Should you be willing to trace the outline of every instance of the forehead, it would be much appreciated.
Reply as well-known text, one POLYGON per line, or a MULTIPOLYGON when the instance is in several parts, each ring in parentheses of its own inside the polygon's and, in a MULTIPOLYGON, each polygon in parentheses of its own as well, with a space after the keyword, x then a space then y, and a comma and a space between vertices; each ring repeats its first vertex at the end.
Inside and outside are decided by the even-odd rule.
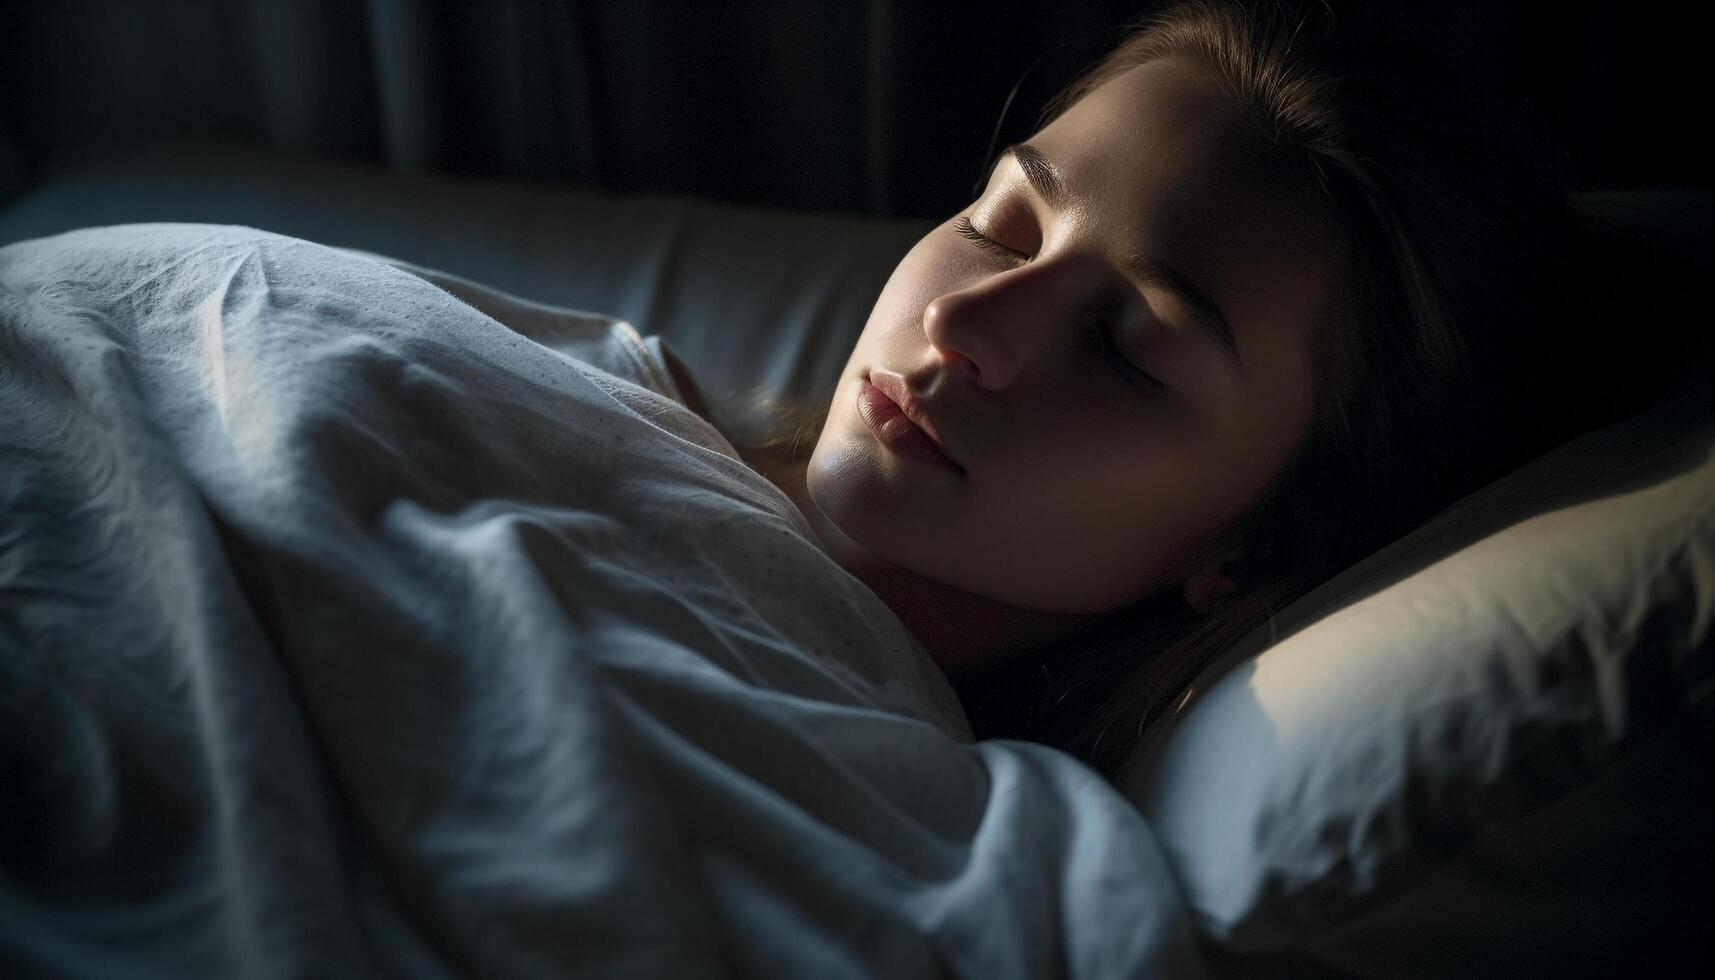
POLYGON ((1293 226, 1319 223, 1326 213, 1313 189, 1308 169, 1281 149, 1271 146, 1202 62, 1174 54, 1120 72, 1085 96, 1030 140, 1059 164, 1090 207, 1092 220, 1124 218, 1144 229, 1193 220, 1205 227, 1247 217, 1293 226))

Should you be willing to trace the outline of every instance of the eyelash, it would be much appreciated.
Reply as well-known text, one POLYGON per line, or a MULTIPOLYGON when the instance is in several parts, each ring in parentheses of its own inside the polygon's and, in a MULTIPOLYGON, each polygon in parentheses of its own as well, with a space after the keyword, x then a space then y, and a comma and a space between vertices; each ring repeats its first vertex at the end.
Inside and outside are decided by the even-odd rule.
MULTIPOLYGON (((1127 381, 1150 395, 1158 395, 1166 390, 1165 384, 1137 367, 1119 346, 1110 328, 1109 306, 1097 302, 1084 311, 1084 336, 1097 354, 1112 363, 1127 381)), ((953 223, 954 231, 986 251, 1008 258, 1027 258, 977 230, 967 216, 959 216, 953 223)))

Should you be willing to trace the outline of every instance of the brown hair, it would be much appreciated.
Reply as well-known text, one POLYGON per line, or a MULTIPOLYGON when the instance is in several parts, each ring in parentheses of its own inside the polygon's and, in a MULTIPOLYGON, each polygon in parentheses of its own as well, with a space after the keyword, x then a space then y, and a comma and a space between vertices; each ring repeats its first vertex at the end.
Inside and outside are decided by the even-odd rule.
MULTIPOLYGON (((1614 406, 1599 393, 1592 317, 1572 290, 1591 240, 1570 196, 1570 168, 1528 110, 1470 96, 1414 36, 1418 26, 1396 15, 1257 3, 1190 0, 1142 17, 1126 27, 1125 39, 1043 107, 1038 130, 1108 79, 1154 58, 1177 53, 1205 64, 1260 138, 1296 162, 1347 233, 1349 290, 1342 315, 1312 334, 1317 399, 1307 439, 1235 529, 1245 557, 1226 572, 1240 584, 1233 599, 1206 615, 1188 607, 1176 588, 1138 600, 1094 635, 955 681, 977 736, 1024 738, 1060 747, 1113 778, 1145 727, 1164 714, 1211 660, 1318 584, 1504 472, 1611 416, 1614 406)), ((752 449, 808 453, 826 408, 815 414, 798 408, 789 433, 752 449)))

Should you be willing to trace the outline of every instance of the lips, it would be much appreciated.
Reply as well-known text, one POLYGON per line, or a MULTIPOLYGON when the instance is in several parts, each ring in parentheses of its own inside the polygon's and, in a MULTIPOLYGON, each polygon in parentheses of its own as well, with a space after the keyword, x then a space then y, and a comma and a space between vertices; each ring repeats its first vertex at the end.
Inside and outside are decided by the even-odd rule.
POLYGON ((900 374, 884 369, 872 369, 869 373, 869 383, 879 390, 898 406, 905 416, 919 427, 949 460, 953 458, 922 404, 912 392, 905 378, 900 374))
POLYGON ((963 475, 965 470, 945 450, 944 446, 919 419, 927 420, 922 404, 913 397, 900 375, 878 370, 871 373, 858 392, 856 407, 859 415, 881 442, 900 455, 917 458, 963 475), (903 399, 894 398, 882 385, 904 393, 903 399), (916 411, 917 417, 907 414, 908 409, 916 411))

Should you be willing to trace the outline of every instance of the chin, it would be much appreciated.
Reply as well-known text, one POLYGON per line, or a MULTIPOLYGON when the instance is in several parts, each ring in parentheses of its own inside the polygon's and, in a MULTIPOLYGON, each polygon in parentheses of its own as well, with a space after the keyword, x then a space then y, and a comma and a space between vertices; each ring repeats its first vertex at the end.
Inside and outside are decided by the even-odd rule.
POLYGON ((874 450, 859 439, 826 430, 808 460, 805 473, 806 493, 822 514, 847 533, 862 526, 866 515, 873 518, 879 504, 885 500, 888 488, 880 477, 880 470, 874 457, 874 450))
MULTIPOLYGON (((922 509, 931 501, 946 509, 960 506, 914 484, 897 486, 888 475, 892 470, 876 457, 877 448, 860 439, 826 430, 806 464, 805 493, 818 512, 846 541, 874 559, 977 601, 1007 607, 1021 614, 1080 617, 1110 611, 1130 600, 1112 595, 1113 589, 1086 588, 1087 569, 1072 561, 1063 573, 1043 572, 1056 564, 1019 560, 1016 551, 995 543, 994 536, 973 532, 969 538, 935 540, 934 530, 946 528, 946 520, 922 509), (970 545, 988 543, 988 550, 970 545)), ((854 553, 842 548, 848 561, 854 553)))

